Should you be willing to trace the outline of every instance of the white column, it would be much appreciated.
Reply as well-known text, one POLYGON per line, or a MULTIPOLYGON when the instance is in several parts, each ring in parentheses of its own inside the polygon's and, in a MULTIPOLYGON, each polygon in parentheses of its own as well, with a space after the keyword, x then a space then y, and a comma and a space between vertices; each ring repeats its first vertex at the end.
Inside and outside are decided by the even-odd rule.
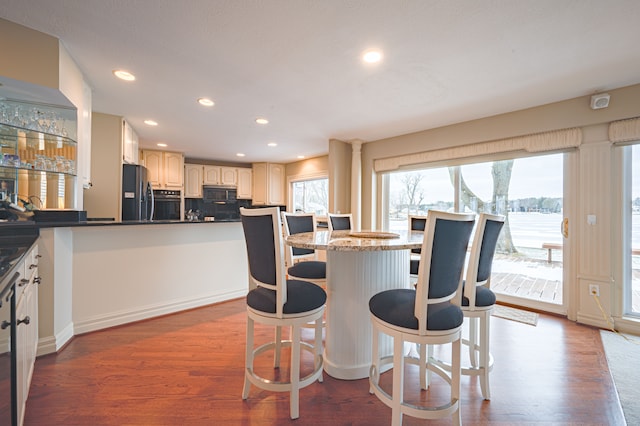
POLYGON ((353 226, 355 230, 361 230, 361 200, 362 196, 361 191, 362 176, 361 155, 361 149, 362 141, 358 140, 354 140, 350 142, 352 146, 352 156, 351 179, 351 211, 353 222, 353 226))

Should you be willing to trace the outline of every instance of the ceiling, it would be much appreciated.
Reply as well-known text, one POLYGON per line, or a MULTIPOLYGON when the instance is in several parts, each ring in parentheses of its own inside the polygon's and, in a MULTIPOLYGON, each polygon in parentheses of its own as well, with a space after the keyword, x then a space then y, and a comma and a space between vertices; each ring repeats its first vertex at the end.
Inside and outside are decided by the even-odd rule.
POLYGON ((640 83, 640 3, 636 0, 437 0, 71 0, 0 0, 0 17, 60 38, 93 89, 93 111, 125 116, 139 135, 141 148, 157 148, 156 143, 165 142, 168 150, 183 151, 187 157, 237 162, 271 161, 288 163, 300 156, 312 157, 327 154, 329 139, 370 141, 578 97, 640 83), (369 48, 381 48, 384 58, 378 65, 364 65, 360 56, 369 48), (137 76, 135 83, 116 80, 111 71, 124 68, 137 76), (207 109, 195 102, 200 97, 211 97, 216 105, 207 109), (268 125, 255 124, 256 117, 267 117, 268 125), (160 124, 151 128, 142 121, 153 119, 160 124))

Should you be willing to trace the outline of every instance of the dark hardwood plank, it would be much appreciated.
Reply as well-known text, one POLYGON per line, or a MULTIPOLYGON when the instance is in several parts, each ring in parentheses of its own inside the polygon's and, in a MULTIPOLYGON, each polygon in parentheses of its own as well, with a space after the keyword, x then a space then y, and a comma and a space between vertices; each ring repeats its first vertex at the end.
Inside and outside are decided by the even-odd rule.
MULTIPOLYGON (((267 392, 252 388, 248 401, 241 400, 246 323, 244 300, 237 300, 75 337, 60 353, 37 358, 24 425, 276 425, 294 423, 301 425, 390 425, 390 410, 368 392, 368 380, 346 381, 336 380, 324 374, 324 383, 315 383, 301 391, 300 420, 289 420, 288 394, 267 392)), ((477 378, 462 377, 462 421, 468 425, 550 424, 557 425, 623 425, 624 421, 597 329, 577 324, 558 317, 542 314, 536 327, 493 317, 491 339, 495 366, 491 376, 492 401, 482 401, 477 378)), ((444 387, 436 382, 429 391, 419 393, 407 390, 408 397, 419 400, 442 397, 444 387)), ((258 368, 266 374, 272 371, 271 360, 266 355, 258 360, 258 368)), ((258 327, 258 341, 265 341, 272 336, 272 329, 258 327)), ((414 368, 408 367, 407 387, 418 383, 414 368)), ((405 425, 427 424, 405 416, 405 425)), ((390 378, 387 374, 382 382, 390 387, 390 378)), ((431 425, 449 424, 449 421, 427 423, 431 425)), ((311 330, 304 330, 305 337, 311 338, 311 330)), ((312 360, 305 356, 307 369, 312 360)), ((289 370, 282 368, 281 374, 287 374, 289 370)))

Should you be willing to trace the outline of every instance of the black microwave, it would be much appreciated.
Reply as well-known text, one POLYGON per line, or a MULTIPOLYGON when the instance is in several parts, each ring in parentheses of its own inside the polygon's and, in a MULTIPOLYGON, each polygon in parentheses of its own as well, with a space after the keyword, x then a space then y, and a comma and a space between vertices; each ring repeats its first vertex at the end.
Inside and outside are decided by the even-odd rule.
POLYGON ((214 186, 205 186, 203 189, 203 197, 204 201, 209 202, 235 202, 237 199, 237 191, 236 187, 214 186))

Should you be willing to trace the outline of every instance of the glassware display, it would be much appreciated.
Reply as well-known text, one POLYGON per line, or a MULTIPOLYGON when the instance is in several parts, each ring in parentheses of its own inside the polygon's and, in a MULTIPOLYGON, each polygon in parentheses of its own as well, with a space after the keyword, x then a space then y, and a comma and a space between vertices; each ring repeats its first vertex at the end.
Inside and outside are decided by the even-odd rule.
POLYGON ((0 103, 0 182, 6 195, 12 202, 44 208, 73 208, 77 172, 76 113, 74 109, 2 99, 0 103))

